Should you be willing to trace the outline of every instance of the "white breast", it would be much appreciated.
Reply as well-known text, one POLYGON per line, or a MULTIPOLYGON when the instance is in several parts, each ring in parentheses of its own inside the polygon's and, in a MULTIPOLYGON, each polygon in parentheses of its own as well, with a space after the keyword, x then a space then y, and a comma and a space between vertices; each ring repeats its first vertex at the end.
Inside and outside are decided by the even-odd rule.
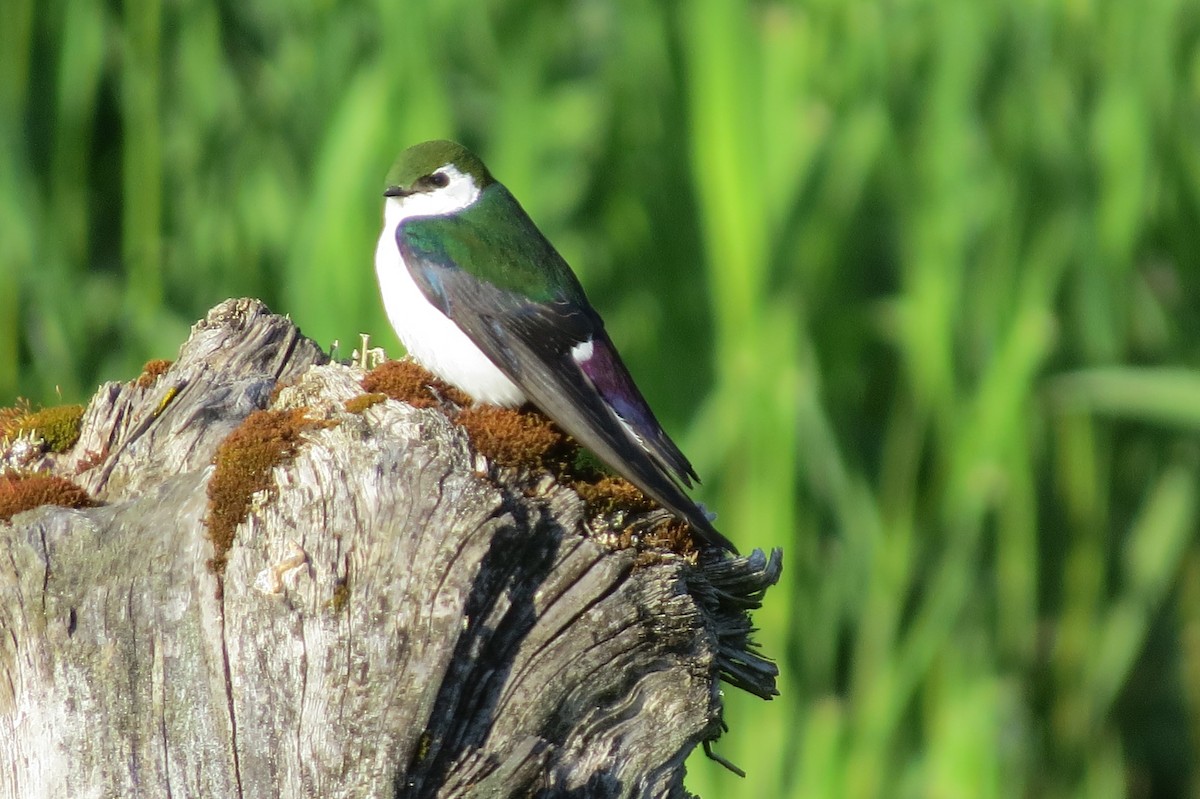
MULTIPOLYGON (((401 256, 395 237, 396 228, 405 217, 450 212, 473 202, 473 196, 457 206, 431 206, 430 195, 421 194, 406 198, 388 198, 385 203, 383 229, 377 246, 375 264, 382 297, 389 320, 410 354, 440 378, 468 393, 479 402, 511 407, 519 406, 527 400, 524 393, 496 367, 457 325, 427 300, 413 279, 401 256), (413 207, 413 201, 419 201, 419 210, 413 207)), ((464 198, 445 191, 437 193, 458 204, 464 198)))

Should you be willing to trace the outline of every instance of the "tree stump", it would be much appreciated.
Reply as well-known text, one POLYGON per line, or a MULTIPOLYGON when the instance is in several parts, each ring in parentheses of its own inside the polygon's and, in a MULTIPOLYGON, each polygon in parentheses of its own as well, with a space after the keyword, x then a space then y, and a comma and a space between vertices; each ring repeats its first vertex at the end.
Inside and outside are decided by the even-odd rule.
MULTIPOLYGON (((38 507, 0 525, 0 797, 682 797, 685 756, 722 731, 719 678, 767 699, 775 693, 776 668, 751 645, 749 613, 780 575, 780 552, 745 557, 612 546, 575 491, 551 478, 489 464, 443 409, 363 397, 361 370, 331 361, 289 321, 252 300, 229 300, 209 312, 164 373, 102 386, 83 414, 79 441, 63 453, 42 453, 34 439, 0 442, 0 466, 68 478, 89 493, 96 508, 38 507), (222 478, 222 454, 238 467, 222 478), (273 446, 277 461, 254 461, 273 446)), ((653 518, 652 512, 621 517, 622 528, 653 518)))

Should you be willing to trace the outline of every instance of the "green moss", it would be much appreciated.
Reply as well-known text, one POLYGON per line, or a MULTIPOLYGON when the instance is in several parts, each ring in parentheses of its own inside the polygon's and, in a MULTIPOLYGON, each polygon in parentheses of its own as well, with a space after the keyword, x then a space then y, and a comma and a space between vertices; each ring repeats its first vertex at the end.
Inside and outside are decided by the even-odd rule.
POLYGON ((594 481, 584 480, 574 480, 571 487, 585 500, 590 515, 599 515, 610 514, 619 510, 634 512, 645 512, 655 508, 656 504, 644 495, 640 490, 627 480, 618 476, 605 475, 594 481))
POLYGON ((613 476, 613 472, 588 449, 580 447, 575 451, 571 466, 572 472, 579 478, 596 482, 606 476, 613 476))
POLYGON ((415 769, 427 759, 433 742, 433 737, 430 731, 427 729, 422 731, 415 745, 409 764, 409 772, 415 769))
POLYGON ((21 435, 35 435, 43 441, 45 450, 57 453, 67 452, 79 438, 84 405, 65 405, 48 408, 33 412, 28 411, 20 412, 19 407, 0 410, 0 438, 14 438, 21 435))
POLYGON ((361 414, 367 409, 379 403, 388 399, 387 395, 380 392, 374 393, 365 393, 346 401, 344 407, 347 412, 357 414, 361 414))
POLYGON ((335 587, 332 595, 327 604, 333 612, 340 613, 344 608, 350 597, 349 576, 338 581, 335 587))

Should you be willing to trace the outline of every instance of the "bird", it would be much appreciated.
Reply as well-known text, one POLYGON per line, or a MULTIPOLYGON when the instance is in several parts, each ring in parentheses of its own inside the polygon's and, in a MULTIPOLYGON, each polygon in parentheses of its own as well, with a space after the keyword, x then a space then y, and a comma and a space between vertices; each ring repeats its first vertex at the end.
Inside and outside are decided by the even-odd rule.
POLYGON ((375 255, 376 274, 388 319, 410 355, 437 376, 482 403, 514 408, 530 402, 606 465, 689 526, 706 546, 737 553, 736 549, 685 491, 700 481, 692 465, 664 431, 632 377, 573 271, 508 189, 494 178, 480 158, 459 143, 436 139, 405 148, 386 177, 382 228, 375 255))

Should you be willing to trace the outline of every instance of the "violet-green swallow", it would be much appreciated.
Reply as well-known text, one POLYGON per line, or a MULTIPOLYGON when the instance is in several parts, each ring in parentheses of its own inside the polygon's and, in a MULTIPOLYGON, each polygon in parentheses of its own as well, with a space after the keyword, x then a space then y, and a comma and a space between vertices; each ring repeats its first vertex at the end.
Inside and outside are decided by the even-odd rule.
POLYGON ((515 407, 529 401, 605 463, 690 526, 707 543, 737 552, 682 489, 698 479, 691 464, 661 427, 634 382, 573 272, 508 190, 491 175, 480 159, 461 145, 448 141, 430 141, 405 149, 387 177, 383 228, 376 251, 377 276, 389 320, 411 355, 444 380, 484 403, 515 407))

